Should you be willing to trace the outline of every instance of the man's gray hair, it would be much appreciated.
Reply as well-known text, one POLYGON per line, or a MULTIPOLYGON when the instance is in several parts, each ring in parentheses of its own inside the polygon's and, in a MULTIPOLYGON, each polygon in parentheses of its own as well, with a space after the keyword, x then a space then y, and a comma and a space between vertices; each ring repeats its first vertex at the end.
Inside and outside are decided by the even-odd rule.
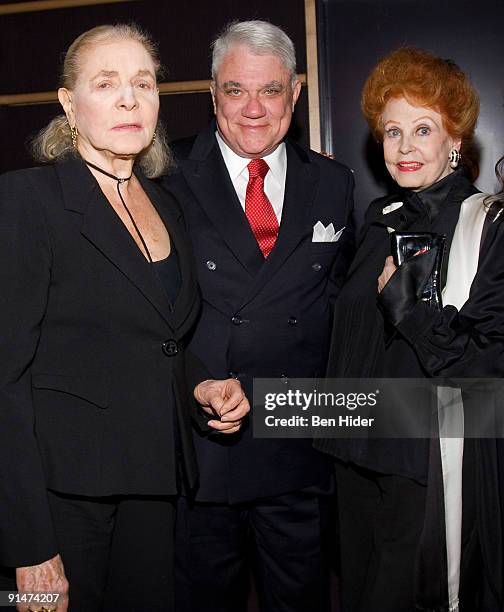
POLYGON ((249 21, 234 21, 228 24, 212 44, 212 77, 214 81, 220 65, 227 52, 232 48, 238 46, 248 47, 253 54, 262 55, 274 55, 280 58, 282 62, 291 75, 292 80, 296 80, 296 65, 295 48, 293 42, 282 29, 266 21, 257 20, 249 21))

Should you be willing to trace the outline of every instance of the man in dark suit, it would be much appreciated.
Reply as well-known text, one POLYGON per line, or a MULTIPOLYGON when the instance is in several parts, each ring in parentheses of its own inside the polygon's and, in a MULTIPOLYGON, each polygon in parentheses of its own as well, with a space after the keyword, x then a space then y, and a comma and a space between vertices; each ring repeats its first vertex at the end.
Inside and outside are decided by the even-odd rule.
MULTIPOLYGON (((251 400, 253 377, 319 377, 324 375, 332 318, 332 306, 353 251, 352 199, 353 179, 348 168, 285 139, 301 86, 295 71, 294 44, 280 28, 261 21, 231 23, 214 43, 211 90, 217 122, 190 142, 176 143, 179 172, 166 178, 163 186, 176 195, 183 207, 194 247, 204 306, 190 346, 214 377, 232 376, 238 379, 251 400)), ((253 558, 256 582, 263 611, 324 611, 328 604, 328 572, 322 544, 326 527, 331 480, 329 463, 311 447, 311 440, 255 439, 250 422, 242 433, 231 438, 194 434, 201 474, 196 501, 183 500, 179 509, 178 533, 178 611, 244 611, 248 560, 253 558)))

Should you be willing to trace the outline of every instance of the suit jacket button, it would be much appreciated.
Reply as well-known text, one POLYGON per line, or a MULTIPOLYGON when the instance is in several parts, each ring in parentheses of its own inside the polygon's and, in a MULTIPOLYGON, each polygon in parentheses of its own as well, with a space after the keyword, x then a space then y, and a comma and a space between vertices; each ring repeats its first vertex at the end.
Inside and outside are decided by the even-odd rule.
POLYGON ((234 325, 241 325, 243 322, 243 320, 240 315, 234 315, 231 320, 234 325))
POLYGON ((211 260, 207 260, 209 261, 206 261, 206 266, 209 270, 214 271, 216 268, 217 267, 215 262, 211 260))
POLYGON ((173 339, 169 339, 162 343, 162 350, 165 355, 166 356, 171 357, 177 355, 179 348, 177 342, 173 339))
POLYGON ((312 265, 312 269, 317 272, 321 270, 322 269, 322 265, 319 263, 317 262, 312 265))
POLYGON ((289 381, 289 380, 288 376, 284 373, 282 373, 280 377, 280 379, 283 384, 287 384, 289 381))
POLYGON ((294 327, 297 323, 298 322, 296 317, 291 316, 290 318, 289 316, 288 322, 289 326, 294 327))

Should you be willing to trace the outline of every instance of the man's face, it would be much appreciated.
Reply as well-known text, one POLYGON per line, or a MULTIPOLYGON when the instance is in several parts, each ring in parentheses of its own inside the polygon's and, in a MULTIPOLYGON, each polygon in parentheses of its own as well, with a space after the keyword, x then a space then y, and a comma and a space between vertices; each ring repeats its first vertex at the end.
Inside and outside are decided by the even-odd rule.
POLYGON ((219 67, 215 82, 212 86, 212 95, 219 132, 223 139, 236 154, 245 158, 259 158, 268 155, 281 143, 289 128, 294 107, 302 87, 299 81, 292 82, 290 73, 286 68, 279 57, 272 55, 255 55, 245 46, 237 46, 230 49, 224 57, 219 67))

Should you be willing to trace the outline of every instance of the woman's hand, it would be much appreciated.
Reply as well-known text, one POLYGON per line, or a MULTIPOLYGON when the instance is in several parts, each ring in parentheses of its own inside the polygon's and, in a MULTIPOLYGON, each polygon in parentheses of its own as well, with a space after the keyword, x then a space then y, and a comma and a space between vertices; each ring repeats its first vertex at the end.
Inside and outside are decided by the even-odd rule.
POLYGON ((384 267, 382 272, 378 279, 378 292, 381 292, 396 270, 397 268, 394 263, 392 256, 388 256, 385 261, 384 267))
POLYGON ((20 567, 16 569, 16 578, 17 588, 20 593, 59 594, 59 596, 56 602, 24 602, 17 605, 18 612, 36 611, 43 609, 58 612, 67 612, 68 608, 68 594, 69 584, 66 578, 62 561, 59 554, 51 559, 40 564, 32 566, 20 567))
POLYGON ((241 426, 241 421, 246 415, 250 409, 249 403, 238 380, 231 378, 224 380, 207 380, 197 385, 194 391, 194 395, 197 401, 208 414, 218 416, 221 420, 211 420, 207 422, 209 426, 223 433, 229 434, 237 432, 241 426))

